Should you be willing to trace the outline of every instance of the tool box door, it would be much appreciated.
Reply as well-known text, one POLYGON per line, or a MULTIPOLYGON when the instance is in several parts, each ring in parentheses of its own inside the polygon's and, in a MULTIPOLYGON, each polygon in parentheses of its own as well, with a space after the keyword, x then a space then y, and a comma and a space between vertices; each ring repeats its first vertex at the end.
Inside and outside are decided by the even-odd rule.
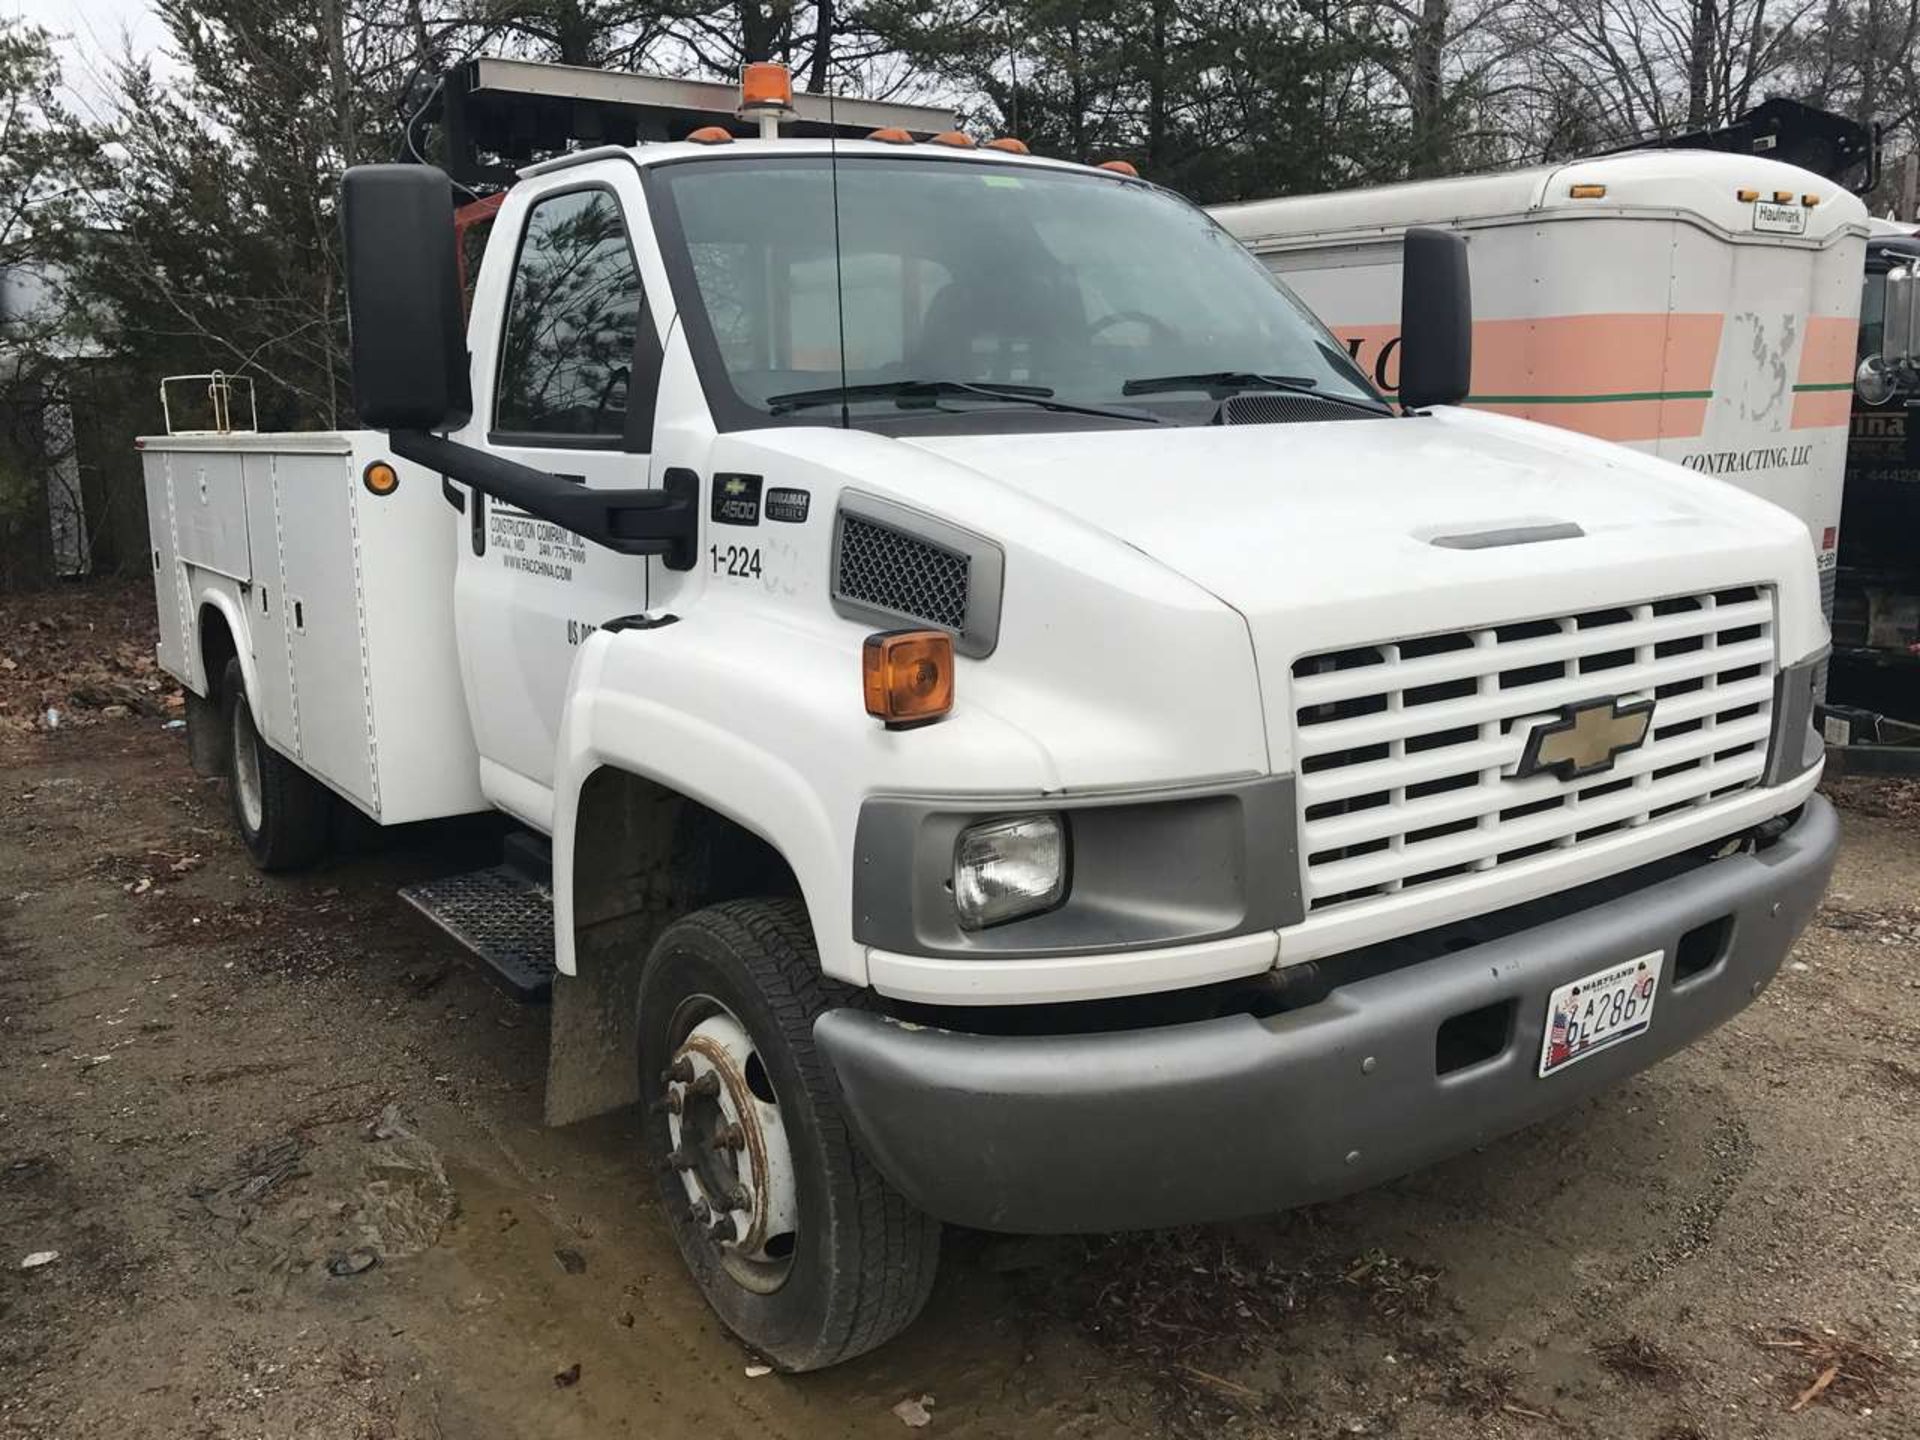
POLYGON ((285 574, 282 619, 292 660, 292 686, 301 764, 367 809, 374 807, 358 564, 353 526, 352 488, 356 483, 349 455, 295 453, 275 456, 274 482, 285 574))

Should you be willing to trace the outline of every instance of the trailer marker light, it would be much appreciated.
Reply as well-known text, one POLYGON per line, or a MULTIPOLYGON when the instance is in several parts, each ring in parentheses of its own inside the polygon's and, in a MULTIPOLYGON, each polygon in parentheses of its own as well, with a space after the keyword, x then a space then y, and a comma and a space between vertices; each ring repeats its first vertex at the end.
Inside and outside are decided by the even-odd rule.
POLYGON ((896 127, 884 127, 870 132, 866 137, 868 140, 891 144, 914 144, 914 137, 904 129, 896 127))
POLYGON ((1138 178, 1139 173, 1136 167, 1128 161, 1115 159, 1102 162, 1096 167, 1129 177, 1138 178))
POLYGON ((1604 198, 1607 192, 1607 187, 1603 184, 1583 183, 1571 185, 1569 192, 1570 198, 1583 199, 1593 199, 1604 198))
POLYGON ((365 466, 362 477, 365 488, 376 496, 384 497, 393 494, 398 488, 399 479, 396 469, 389 463, 383 460, 375 460, 365 466))
POLYGON ((730 131, 719 125, 710 125, 696 129, 687 136, 688 141, 698 144, 709 145, 731 143, 734 138, 730 131))
POLYGON ((1775 191, 1773 194, 1773 201, 1778 204, 1791 204, 1794 198, 1793 193, 1789 191, 1775 191))
POLYGON ((954 671, 952 637, 942 630, 905 630, 870 634, 864 642, 862 660, 864 698, 867 712, 892 728, 939 719, 951 710, 954 698, 954 671))
POLYGON ((986 147, 1012 154, 1027 155, 1031 153, 1029 147, 1022 141, 1013 137, 999 137, 985 142, 986 147))
POLYGON ((1815 194, 1805 194, 1801 196, 1801 203, 1808 208, 1812 208, 1816 206, 1820 203, 1821 197, 1815 194))
POLYGON ((974 148, 976 142, 969 136, 963 132, 957 131, 949 131, 937 134, 931 137, 931 143, 958 148, 974 148))
POLYGON ((1743 202, 1757 202, 1761 196, 1757 190, 1742 188, 1736 191, 1737 199, 1743 202))

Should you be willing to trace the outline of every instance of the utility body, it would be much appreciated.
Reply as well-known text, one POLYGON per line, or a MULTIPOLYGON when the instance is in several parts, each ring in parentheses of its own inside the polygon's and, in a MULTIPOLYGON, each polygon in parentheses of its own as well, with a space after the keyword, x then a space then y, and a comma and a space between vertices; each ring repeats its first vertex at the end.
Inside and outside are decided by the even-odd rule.
MULTIPOLYGON (((1400 408, 1387 404, 1336 340, 1203 212, 1129 175, 901 128, 868 140, 701 138, 586 153, 528 168, 501 204, 463 323, 446 178, 421 165, 351 171, 343 203, 360 433, 145 440, 166 666, 190 688, 196 755, 233 775, 239 826, 265 864, 314 859, 316 795, 388 823, 493 808, 526 827, 536 878, 515 899, 551 928, 554 1120, 641 1101, 665 1219, 720 1316, 782 1367, 822 1366, 877 1344, 912 1319, 931 1283, 940 1222, 1037 1232, 1156 1226, 1273 1211, 1369 1185, 1562 1110, 1720 1025, 1765 987, 1822 892, 1837 840, 1809 718, 1826 637, 1813 550, 1794 516, 1717 480, 1597 439, 1459 407, 1470 362, 1466 252, 1453 236, 1407 236, 1400 408)), ((427 905, 487 950, 491 889, 427 905)))

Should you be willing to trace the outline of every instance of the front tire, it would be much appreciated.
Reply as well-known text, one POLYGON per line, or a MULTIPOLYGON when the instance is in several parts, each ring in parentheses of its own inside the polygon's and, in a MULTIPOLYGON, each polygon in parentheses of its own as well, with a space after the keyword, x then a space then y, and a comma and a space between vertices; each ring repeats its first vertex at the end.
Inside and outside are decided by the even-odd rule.
POLYGON ((295 870, 312 865, 325 851, 329 835, 330 795, 321 785, 264 742, 255 723, 238 658, 231 658, 223 674, 220 691, 227 746, 227 775, 236 827, 256 867, 269 872, 295 870))
POLYGON ((813 1047, 814 1018, 854 994, 823 979, 802 904, 785 899, 726 902, 685 917, 663 932, 643 968, 639 999, 641 1093, 665 1102, 648 1109, 645 1144, 658 1169, 663 1208, 686 1263, 717 1314, 743 1341, 785 1372, 821 1369, 873 1349, 904 1329, 925 1305, 936 1272, 940 1226, 889 1187, 852 1139, 829 1069, 813 1047))

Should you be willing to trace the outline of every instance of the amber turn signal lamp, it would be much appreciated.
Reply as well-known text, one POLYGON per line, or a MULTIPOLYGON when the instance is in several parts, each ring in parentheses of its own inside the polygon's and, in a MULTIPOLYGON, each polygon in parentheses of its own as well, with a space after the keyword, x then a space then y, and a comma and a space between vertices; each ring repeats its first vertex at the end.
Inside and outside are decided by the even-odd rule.
POLYGON ((957 131, 949 131, 937 134, 931 137, 931 143, 958 148, 971 148, 975 147, 975 141, 963 132, 957 131))
POLYGON ((944 631, 907 630, 876 633, 867 637, 863 649, 863 687, 866 711, 891 727, 921 723, 941 718, 951 710, 954 697, 954 665, 952 637, 944 631))
POLYGON ((1137 178, 1139 173, 1136 167, 1128 161, 1115 159, 1099 163, 1098 168, 1130 177, 1137 178))
POLYGON ((1605 184, 1596 184, 1588 183, 1571 185, 1569 193, 1571 198, 1582 199, 1596 199, 1605 197, 1607 190, 1605 184))
POLYGON ((383 460, 374 460, 363 469, 363 484, 370 493, 382 497, 390 495, 397 490, 399 479, 396 469, 389 463, 383 460))
POLYGON ((734 137, 726 128, 715 125, 700 127, 692 132, 686 137, 690 142, 705 145, 730 143, 734 137))
POLYGON ((913 136, 904 129, 896 127, 884 127, 870 132, 867 136, 868 140, 892 144, 913 144, 913 136))
POLYGON ((985 142, 987 148, 998 150, 1013 154, 1026 155, 1030 154, 1029 147, 1022 141, 1013 137, 998 137, 985 142))
POLYGON ((744 65, 741 74, 741 110, 771 109, 784 111, 792 107, 792 84, 790 72, 781 64, 770 62, 755 62, 744 65))

